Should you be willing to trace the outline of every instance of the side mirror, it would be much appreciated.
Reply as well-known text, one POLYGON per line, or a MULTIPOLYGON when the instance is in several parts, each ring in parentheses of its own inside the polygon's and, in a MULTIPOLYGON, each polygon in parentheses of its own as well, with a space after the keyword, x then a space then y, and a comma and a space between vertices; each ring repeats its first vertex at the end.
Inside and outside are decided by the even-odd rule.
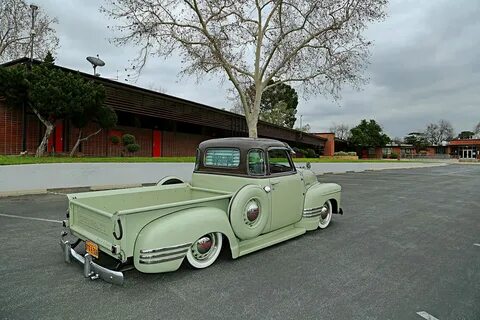
POLYGON ((306 163, 306 168, 309 169, 311 169, 311 163, 309 162, 306 163))

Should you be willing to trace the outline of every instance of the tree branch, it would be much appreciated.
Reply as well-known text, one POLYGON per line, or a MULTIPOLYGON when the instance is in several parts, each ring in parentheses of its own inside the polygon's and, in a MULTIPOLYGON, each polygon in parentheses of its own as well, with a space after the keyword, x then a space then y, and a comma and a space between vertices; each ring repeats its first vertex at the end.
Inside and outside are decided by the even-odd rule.
POLYGON ((94 136, 101 132, 102 130, 102 128, 99 129, 93 133, 83 138, 82 138, 78 140, 82 142, 87 140, 93 136, 94 136))

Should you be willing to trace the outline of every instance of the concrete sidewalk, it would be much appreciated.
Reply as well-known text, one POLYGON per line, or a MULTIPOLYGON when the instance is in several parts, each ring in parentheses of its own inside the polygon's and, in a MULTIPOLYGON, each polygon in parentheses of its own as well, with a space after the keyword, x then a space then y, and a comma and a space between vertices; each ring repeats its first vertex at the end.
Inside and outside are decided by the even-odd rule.
MULTIPOLYGON (((83 188, 87 190, 104 189, 137 186, 158 182, 164 176, 176 176, 186 181, 190 181, 194 163, 58 163, 56 164, 42 164, 22 165, 0 166, 0 196, 4 196, 25 194, 46 193, 48 189, 83 188)), ((312 163, 312 170, 317 174, 332 173, 357 172, 370 170, 400 169, 429 167, 447 165, 443 163, 425 163, 394 162, 390 163, 312 163)), ((306 163, 297 163, 296 167, 304 167, 306 163)))

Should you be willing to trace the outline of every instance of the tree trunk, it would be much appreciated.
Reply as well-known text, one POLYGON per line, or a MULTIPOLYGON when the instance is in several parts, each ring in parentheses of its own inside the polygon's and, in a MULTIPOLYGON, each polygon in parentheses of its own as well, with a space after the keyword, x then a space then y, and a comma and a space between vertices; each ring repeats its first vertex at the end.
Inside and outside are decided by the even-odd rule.
POLYGON ((244 108, 245 112, 245 117, 248 129, 249 137, 252 138, 258 138, 258 133, 257 128, 260 111, 260 107, 262 94, 262 88, 257 88, 255 96, 253 103, 253 106, 248 106, 244 108))
POLYGON ((48 144, 48 140, 54 128, 54 125, 47 121, 44 123, 46 127, 46 130, 42 140, 36 151, 36 157, 41 157, 44 155, 46 148, 48 144))
POLYGON ((46 148, 48 144, 48 140, 55 126, 49 121, 43 118, 39 112, 33 107, 30 104, 30 107, 34 113, 35 113, 39 120, 43 123, 46 128, 46 130, 42 140, 36 151, 36 157, 40 157, 44 155, 45 151, 46 148))
POLYGON ((100 129, 84 138, 82 138, 82 129, 79 130, 79 133, 78 138, 70 154, 70 157, 73 157, 81 142, 86 141, 93 136, 94 136, 101 132, 102 130, 102 128, 100 128, 100 129))
POLYGON ((249 137, 252 138, 258 138, 258 134, 257 129, 258 118, 256 119, 252 119, 248 120, 247 118, 247 122, 249 137))
POLYGON ((73 157, 77 150, 81 142, 82 131, 80 128, 79 133, 77 140, 70 153, 70 157, 73 157))

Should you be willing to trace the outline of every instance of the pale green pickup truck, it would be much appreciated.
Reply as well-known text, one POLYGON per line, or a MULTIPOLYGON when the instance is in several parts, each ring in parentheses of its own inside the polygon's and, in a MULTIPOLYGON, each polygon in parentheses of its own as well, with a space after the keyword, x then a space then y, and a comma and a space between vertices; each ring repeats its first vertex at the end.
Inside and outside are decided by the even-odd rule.
POLYGON ((186 183, 175 177, 165 177, 155 186, 128 189, 68 194, 69 208, 62 233, 61 244, 66 262, 77 261, 84 265, 84 276, 93 279, 100 278, 111 283, 122 284, 124 280, 123 272, 102 267, 98 262, 99 255, 109 255, 118 261, 118 268, 131 264, 140 272, 149 273, 167 272, 177 270, 185 259, 193 268, 204 268, 210 266, 217 258, 222 248, 229 251, 233 259, 303 234, 307 231, 327 228, 334 213, 342 214, 341 203, 341 187, 333 183, 320 183, 313 172, 308 169, 296 169, 291 157, 291 148, 286 144, 275 140, 243 138, 225 138, 205 141, 198 146, 194 172, 190 183, 186 183), (78 253, 75 248, 80 242, 85 242, 85 255, 78 253), (73 235, 78 241, 68 241, 73 235))

